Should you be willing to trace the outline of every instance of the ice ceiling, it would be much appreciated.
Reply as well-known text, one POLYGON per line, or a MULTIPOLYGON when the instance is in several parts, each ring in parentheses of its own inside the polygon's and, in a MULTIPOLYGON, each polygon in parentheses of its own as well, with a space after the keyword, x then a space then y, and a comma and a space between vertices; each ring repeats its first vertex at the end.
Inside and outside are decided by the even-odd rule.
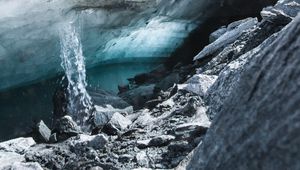
POLYGON ((151 57, 168 57, 183 41, 188 35, 201 21, 199 18, 204 18, 212 13, 215 6, 215 1, 205 0, 0 0, 0 90, 7 88, 25 84, 55 75, 61 71, 60 58, 60 45, 58 33, 58 29, 63 22, 68 22, 71 20, 76 20, 81 30, 81 39, 87 67, 90 68, 98 64, 122 62, 127 60, 151 57))

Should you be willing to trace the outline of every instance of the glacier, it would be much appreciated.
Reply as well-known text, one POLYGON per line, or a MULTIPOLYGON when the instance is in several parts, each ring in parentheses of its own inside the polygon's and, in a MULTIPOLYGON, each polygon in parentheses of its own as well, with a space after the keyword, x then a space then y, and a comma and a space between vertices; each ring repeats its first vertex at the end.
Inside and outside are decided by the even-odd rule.
POLYGON ((0 90, 23 85, 28 84, 52 77, 63 71, 60 65, 60 48, 58 31, 62 24, 65 20, 74 19, 78 20, 81 26, 80 35, 82 41, 83 53, 86 59, 87 67, 91 68, 100 64, 120 63, 127 61, 134 60, 138 58, 169 57, 175 49, 179 46, 192 30, 196 28, 199 23, 195 16, 204 15, 200 13, 196 15, 198 9, 212 4, 208 2, 191 0, 185 1, 163 1, 159 0, 155 1, 149 0, 103 0, 99 1, 93 0, 68 0, 64 1, 56 0, 0 0, 0 80, 0 90), (188 10, 187 6, 192 3, 196 4, 188 10))

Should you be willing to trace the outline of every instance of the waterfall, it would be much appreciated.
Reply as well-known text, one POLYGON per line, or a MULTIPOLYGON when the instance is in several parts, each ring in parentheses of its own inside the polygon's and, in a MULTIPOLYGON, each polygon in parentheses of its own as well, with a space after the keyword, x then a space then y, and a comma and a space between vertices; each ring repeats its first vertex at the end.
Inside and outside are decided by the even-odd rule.
POLYGON ((68 113, 77 121, 78 125, 79 123, 82 127, 88 118, 93 107, 92 106, 91 98, 87 92, 86 88, 87 84, 86 79, 86 73, 85 64, 80 37, 78 31, 78 27, 76 27, 74 22, 70 22, 63 25, 60 31, 61 49, 61 60, 62 60, 61 64, 65 72, 65 75, 68 81, 68 113))

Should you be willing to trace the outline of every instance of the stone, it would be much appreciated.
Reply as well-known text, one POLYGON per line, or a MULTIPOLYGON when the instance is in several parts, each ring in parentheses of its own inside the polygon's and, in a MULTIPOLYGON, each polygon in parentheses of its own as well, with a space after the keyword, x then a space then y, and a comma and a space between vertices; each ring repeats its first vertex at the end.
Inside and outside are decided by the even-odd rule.
POLYGON ((155 88, 158 89, 163 90, 161 91, 165 91, 167 90, 175 84, 181 83, 180 82, 181 78, 179 74, 180 73, 173 72, 175 73, 172 73, 164 78, 160 82, 156 84, 155 88))
POLYGON ((238 23, 241 23, 233 29, 225 33, 219 38, 215 41, 204 48, 194 59, 194 60, 198 60, 208 56, 216 53, 227 46, 228 45, 234 42, 237 38, 241 36, 244 31, 250 29, 256 25, 258 21, 257 20, 256 18, 248 18, 238 23))
POLYGON ((120 155, 119 160, 119 162, 124 163, 128 162, 134 159, 134 157, 132 155, 128 154, 122 154, 124 155, 120 155))
POLYGON ((133 110, 134 109, 130 106, 126 108, 122 109, 118 109, 111 107, 113 106, 107 105, 106 107, 96 106, 95 105, 96 111, 93 116, 93 120, 94 128, 96 128, 100 129, 110 121, 115 113, 117 112, 119 113, 132 114, 133 110))
POLYGON ((121 131, 125 130, 128 126, 132 124, 132 121, 120 114, 121 113, 115 112, 112 117, 108 123, 103 127, 102 132, 103 132, 109 135, 117 135, 119 131, 121 131))
POLYGON ((36 131, 38 139, 42 141, 43 142, 49 142, 51 134, 51 131, 43 121, 42 120, 36 125, 37 131, 37 133, 36 131))
POLYGON ((177 142, 173 142, 168 146, 168 150, 174 153, 190 152, 193 148, 194 150, 194 147, 186 141, 175 141, 177 142))
POLYGON ((32 146, 36 144, 32 137, 25 138, 21 137, 19 138, 18 138, 3 142, 0 143, 0 151, 13 152, 17 153, 22 154, 32 146))
POLYGON ((179 90, 185 90, 191 92, 192 92, 201 96, 202 96, 206 95, 209 88, 213 85, 217 78, 217 76, 211 75, 197 74, 195 75, 189 79, 183 84, 179 84, 178 87, 179 90))
POLYGON ((192 139, 196 138, 205 134, 208 128, 208 127, 203 126, 199 123, 185 123, 187 124, 183 124, 176 126, 173 130, 173 132, 176 137, 176 139, 192 139))
POLYGON ((131 106, 128 103, 118 96, 114 94, 108 92, 101 89, 94 89, 88 88, 87 90, 92 99, 94 105, 101 106, 99 107, 104 107, 104 109, 108 105, 112 106, 112 108, 117 109, 125 109, 131 106))
POLYGON ((158 136, 151 139, 149 143, 149 146, 154 147, 158 147, 167 146, 171 141, 175 139, 175 137, 171 135, 160 135, 162 136, 158 136))
POLYGON ((49 139, 49 142, 51 143, 55 143, 59 140, 57 140, 57 136, 56 133, 55 133, 51 134, 51 135, 49 139))
POLYGON ((124 100, 130 104, 135 108, 133 109, 138 109, 142 108, 143 105, 148 101, 152 99, 153 99, 155 85, 153 84, 149 84, 151 85, 146 85, 140 86, 136 88, 130 90, 124 93, 119 94, 120 97, 124 100))
POLYGON ((299 132, 300 128, 300 115, 299 104, 300 100, 299 79, 300 70, 299 68, 300 60, 299 56, 300 52, 299 43, 300 45, 300 15, 279 32, 279 34, 256 53, 254 57, 249 60, 247 64, 243 66, 242 72, 235 73, 241 75, 238 81, 238 85, 224 98, 224 104, 217 112, 210 129, 204 139, 202 144, 197 147, 188 166, 186 168, 192 170, 216 169, 221 166, 224 169, 293 169, 299 169, 300 165, 300 153, 298 152, 300 148, 299 132))
POLYGON ((14 163, 24 162, 25 160, 24 156, 15 152, 9 152, 1 150, 0 151, 0 169, 5 169, 6 166, 6 170, 10 168, 7 168, 8 167, 14 163))
POLYGON ((135 159, 138 165, 142 167, 148 167, 149 165, 149 159, 146 152, 144 151, 140 151, 142 152, 137 153, 135 157, 135 159))
POLYGON ((149 147, 150 139, 146 140, 138 140, 136 143, 138 148, 140 149, 144 149, 148 147, 149 147))
POLYGON ((75 147, 90 147, 94 149, 100 149, 104 148, 104 147, 108 142, 108 138, 103 134, 92 135, 80 134, 78 136, 71 138, 67 141, 67 143, 75 147))
POLYGON ((72 117, 68 116, 65 116, 56 121, 54 128, 52 132, 57 134, 57 140, 60 141, 67 139, 70 137, 78 135, 80 133, 81 133, 80 127, 73 121, 72 117))
POLYGON ((210 34, 209 39, 209 43, 211 43, 215 41, 219 38, 225 33, 226 33, 227 29, 225 26, 223 26, 221 27, 213 32, 213 33, 210 34))
POLYGON ((188 116, 191 117, 195 115, 197 111, 197 102, 194 98, 190 98, 188 101, 183 107, 180 111, 179 113, 182 115, 188 116))
POLYGON ((146 107, 150 109, 153 109, 155 107, 160 103, 163 101, 160 99, 154 99, 149 101, 148 100, 145 104, 145 108, 146 107))
POLYGON ((36 162, 30 162, 26 163, 22 162, 15 162, 9 165, 5 166, 0 165, 0 168, 4 170, 43 170, 43 169, 40 164, 39 164, 36 162))

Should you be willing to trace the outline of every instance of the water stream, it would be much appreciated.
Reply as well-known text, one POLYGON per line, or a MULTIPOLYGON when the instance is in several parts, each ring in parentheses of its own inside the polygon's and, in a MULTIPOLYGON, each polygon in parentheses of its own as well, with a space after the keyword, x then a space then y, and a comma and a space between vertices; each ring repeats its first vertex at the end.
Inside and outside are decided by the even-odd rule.
POLYGON ((92 105, 91 98, 87 92, 86 88, 87 84, 86 79, 86 71, 85 64, 80 37, 78 31, 78 26, 76 26, 76 22, 70 22, 63 25, 60 32, 61 48, 61 58, 62 62, 61 64, 65 72, 65 76, 68 81, 68 101, 69 99, 68 108, 68 112, 80 125, 84 125, 85 122, 88 118, 89 114, 92 109, 92 105))

